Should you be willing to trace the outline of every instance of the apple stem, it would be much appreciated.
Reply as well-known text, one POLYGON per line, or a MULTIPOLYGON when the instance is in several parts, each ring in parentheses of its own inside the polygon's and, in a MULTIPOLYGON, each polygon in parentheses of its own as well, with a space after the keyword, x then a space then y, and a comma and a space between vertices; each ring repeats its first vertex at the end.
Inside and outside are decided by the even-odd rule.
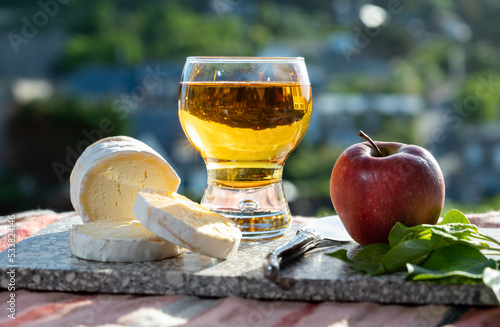
POLYGON ((380 149, 375 143, 367 134, 360 130, 357 135, 362 137, 369 142, 373 150, 374 150, 378 157, 382 157, 383 156, 381 151, 380 149))

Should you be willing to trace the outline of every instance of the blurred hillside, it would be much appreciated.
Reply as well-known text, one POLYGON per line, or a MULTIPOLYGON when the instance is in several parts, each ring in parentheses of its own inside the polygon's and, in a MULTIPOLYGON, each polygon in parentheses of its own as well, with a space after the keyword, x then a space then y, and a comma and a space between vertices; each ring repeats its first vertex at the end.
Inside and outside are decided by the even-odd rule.
POLYGON ((0 5, 0 54, 0 215, 39 207, 71 211, 68 192, 70 171, 78 155, 91 143, 108 135, 127 134, 145 141, 167 158, 183 179, 181 192, 197 200, 201 196, 206 180, 205 165, 185 137, 177 118, 178 85, 185 58, 192 55, 237 56, 305 56, 313 90, 313 120, 304 140, 291 155, 285 166, 286 191, 294 214, 320 215, 332 212, 328 191, 330 173, 337 157, 347 146, 361 141, 356 133, 361 128, 375 139, 419 144, 434 153, 443 170, 447 186, 447 205, 468 210, 500 209, 500 63, 498 59, 500 40, 499 3, 492 0, 468 1, 416 1, 408 2, 328 0, 297 1, 190 0, 178 1, 44 0, 32 3, 4 0, 0 5))

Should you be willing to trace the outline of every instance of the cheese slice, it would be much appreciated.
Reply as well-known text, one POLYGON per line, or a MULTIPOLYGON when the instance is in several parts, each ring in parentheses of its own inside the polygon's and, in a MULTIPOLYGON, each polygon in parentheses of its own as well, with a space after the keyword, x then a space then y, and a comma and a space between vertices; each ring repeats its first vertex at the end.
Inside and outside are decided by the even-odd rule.
POLYGON ((221 215, 211 211, 183 196, 171 191, 165 191, 147 189, 139 191, 133 209, 134 216, 146 227, 159 236, 173 243, 198 253, 211 257, 222 259, 226 259, 236 252, 241 240, 242 235, 237 225, 232 221, 221 215))
POLYGON ((71 251, 75 256, 83 259, 110 262, 138 262, 164 259, 180 254, 184 249, 159 237, 148 229, 141 225, 139 221, 132 221, 128 219, 110 219, 73 226, 70 232, 71 242, 71 251))
POLYGON ((179 177, 168 163, 155 151, 144 143, 127 136, 118 136, 103 139, 86 148, 77 161, 72 171, 70 179, 70 191, 71 201, 75 210, 81 217, 84 223, 108 219, 127 218, 131 220, 135 219, 132 210, 138 191, 145 188, 154 188, 177 191, 180 183, 179 177))

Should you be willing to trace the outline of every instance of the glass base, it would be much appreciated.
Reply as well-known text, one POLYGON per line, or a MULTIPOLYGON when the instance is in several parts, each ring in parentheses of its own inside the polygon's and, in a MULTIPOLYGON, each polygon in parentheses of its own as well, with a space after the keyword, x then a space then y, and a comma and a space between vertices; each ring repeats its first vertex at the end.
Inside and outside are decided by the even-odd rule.
POLYGON ((207 187, 201 203, 202 205, 215 212, 219 213, 236 222, 241 230, 243 239, 252 240, 259 240, 277 237, 283 234, 289 227, 291 223, 291 214, 285 197, 282 181, 258 188, 225 188, 215 183, 209 183, 207 187))

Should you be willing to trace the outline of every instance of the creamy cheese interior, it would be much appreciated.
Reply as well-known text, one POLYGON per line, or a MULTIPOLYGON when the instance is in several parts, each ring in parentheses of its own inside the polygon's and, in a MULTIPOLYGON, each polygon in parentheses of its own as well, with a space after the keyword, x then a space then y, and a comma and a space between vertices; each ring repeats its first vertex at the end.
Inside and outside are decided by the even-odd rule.
POLYGON ((138 191, 145 188, 170 189, 176 189, 178 184, 178 180, 171 177, 172 174, 170 168, 159 158, 151 156, 145 156, 141 153, 135 153, 131 154, 112 156, 90 170, 85 181, 82 186, 84 190, 81 195, 82 210, 87 213, 90 221, 121 218, 135 219, 132 210, 138 191))
POLYGON ((189 249, 194 252, 215 258, 226 259, 236 253, 241 240, 242 234, 238 227, 234 222, 220 214, 211 211, 197 203, 173 191, 167 191, 146 189, 140 191, 137 196, 133 210, 136 218, 146 227, 162 238, 179 246, 189 249))
POLYGON ((225 236, 232 235, 237 228, 233 222, 221 215, 213 212, 193 201, 173 191, 145 190, 141 192, 143 197, 147 199, 151 206, 158 208, 181 220, 186 224, 198 229, 199 233, 205 229, 211 233, 218 232, 225 236))

